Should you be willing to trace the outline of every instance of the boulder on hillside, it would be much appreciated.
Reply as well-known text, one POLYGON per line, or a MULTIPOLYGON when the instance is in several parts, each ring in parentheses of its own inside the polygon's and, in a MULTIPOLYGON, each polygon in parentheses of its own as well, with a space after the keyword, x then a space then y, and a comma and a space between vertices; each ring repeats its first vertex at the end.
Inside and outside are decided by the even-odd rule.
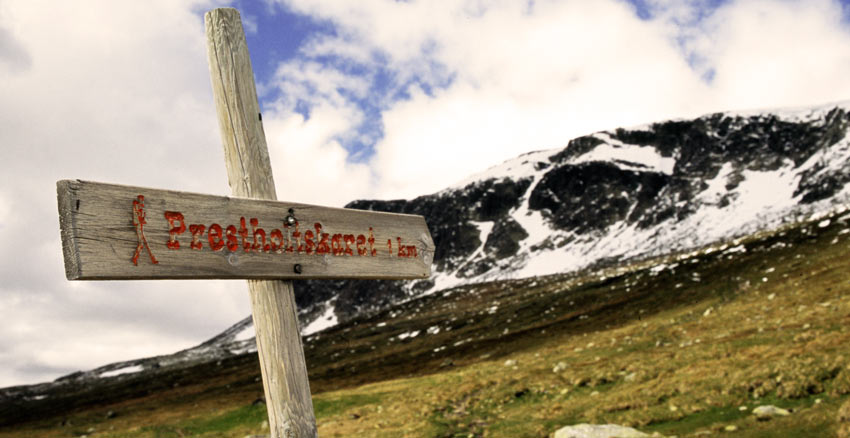
POLYGON ((562 428, 555 432, 554 438, 641 438, 658 437, 661 435, 650 435, 629 427, 610 424, 602 425, 580 424, 562 428))
POLYGON ((769 420, 774 417, 782 416, 786 416, 790 415, 790 411, 771 405, 765 405, 754 408, 752 412, 759 421, 765 421, 769 420))

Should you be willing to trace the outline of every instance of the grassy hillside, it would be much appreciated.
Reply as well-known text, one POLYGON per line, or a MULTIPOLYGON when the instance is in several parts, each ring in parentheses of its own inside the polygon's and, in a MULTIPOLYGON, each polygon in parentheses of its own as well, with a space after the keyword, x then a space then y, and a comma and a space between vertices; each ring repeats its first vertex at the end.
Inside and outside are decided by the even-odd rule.
MULTIPOLYGON (((586 275, 548 277, 465 286, 415 300, 371 317, 358 319, 312 337, 305 343, 320 437, 546 437, 563 425, 587 422, 631 425, 643 431, 682 436, 706 434, 746 437, 813 437, 834 435, 837 409, 850 392, 850 214, 794 227, 699 252, 586 275), (772 404, 793 410, 791 416, 760 422, 749 411, 760 404, 772 404)), ((116 380, 111 387, 81 389, 60 401, 45 399, 20 407, 29 420, 0 427, 0 437, 69 437, 85 435, 103 437, 240 437, 267 434, 256 355, 246 355, 144 380, 116 380)))

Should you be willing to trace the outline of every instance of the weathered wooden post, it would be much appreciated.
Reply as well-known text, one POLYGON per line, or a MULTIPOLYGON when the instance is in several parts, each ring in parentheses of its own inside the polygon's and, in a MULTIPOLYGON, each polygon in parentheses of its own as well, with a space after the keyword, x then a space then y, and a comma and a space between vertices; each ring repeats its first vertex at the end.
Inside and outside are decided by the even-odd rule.
MULTIPOLYGON (((239 13, 236 9, 222 8, 205 13, 205 22, 209 68, 223 146, 229 182, 233 195, 239 197, 273 200, 277 198, 248 49, 239 13)), ((257 345, 272 437, 317 437, 315 420, 298 322, 292 282, 283 280, 248 280, 257 345)))
POLYGON ((56 183, 66 277, 74 280, 244 278, 248 281, 271 432, 273 438, 313 438, 317 433, 291 280, 301 278, 428 279, 435 246, 422 216, 350 210, 277 201, 245 37, 237 10, 216 8, 205 15, 211 77, 233 198, 65 179, 56 183))

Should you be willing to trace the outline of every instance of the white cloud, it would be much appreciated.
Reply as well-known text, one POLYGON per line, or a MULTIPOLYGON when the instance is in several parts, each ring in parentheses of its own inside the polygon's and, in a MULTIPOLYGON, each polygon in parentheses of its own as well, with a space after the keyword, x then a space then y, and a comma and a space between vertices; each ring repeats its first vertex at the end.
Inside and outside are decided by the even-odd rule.
MULTIPOLYGON (((354 44, 364 51, 381 53, 383 58, 370 57, 366 67, 389 69, 396 82, 390 85, 407 92, 410 98, 386 103, 381 114, 385 136, 377 143, 372 164, 378 178, 377 197, 410 196, 434 191, 477 170, 531 149, 561 146, 572 137, 600 129, 696 112, 691 101, 685 97, 703 87, 661 28, 637 19, 629 6, 618 2, 539 2, 531 9, 516 2, 496 2, 486 7, 468 2, 439 3, 429 2, 386 3, 382 2, 334 3, 301 2, 293 6, 340 24, 348 38, 335 52, 326 40, 322 54, 333 53, 345 58, 354 44), (431 93, 422 92, 422 86, 436 90, 431 93)), ((281 88, 285 90, 292 81, 281 75, 281 88)), ((358 54, 352 61, 364 63, 364 57, 358 54)))
POLYGON ((115 283, 75 283, 62 293, 46 294, 33 294, 26 290, 8 290, 0 300, 0 307, 15 310, 4 314, 3 335, 13 340, 0 351, 0 383, 33 382, 80 370, 91 369, 114 361, 145 357, 155 354, 168 354, 195 344, 245 316, 247 311, 241 301, 249 300, 246 292, 234 294, 227 290, 230 282, 209 282, 205 281, 188 288, 173 283, 160 286, 144 282, 129 284, 125 287, 115 287, 115 283))
MULTIPOLYGON (((388 90, 372 87, 372 103, 379 108, 383 131, 370 162, 375 178, 374 195, 380 197, 412 196, 442 189, 446 184, 525 151, 563 145, 572 137, 596 130, 731 109, 812 104, 849 98, 848 35, 840 4, 826 0, 810 1, 762 0, 727 2, 712 10, 705 1, 674 2, 659 0, 648 2, 652 20, 638 19, 635 7, 624 1, 539 1, 531 3, 505 1, 399 2, 376 0, 353 2, 282 0, 292 10, 336 24, 337 36, 315 39, 310 48, 316 50, 315 56, 334 56, 373 72, 386 72, 388 90), (401 92, 404 99, 387 99, 401 92)), ((336 126, 336 142, 344 130, 357 131, 362 121, 352 116, 348 128, 336 126)), ((280 75, 278 86, 286 90, 292 81, 280 75)), ((323 89, 334 89, 334 83, 321 82, 323 89)), ((302 54, 307 60, 315 54, 306 49, 302 54)), ((338 80, 339 87, 346 88, 345 80, 338 80)), ((334 101, 322 98, 322 106, 334 101)), ((292 61, 286 67, 299 68, 292 61)))
POLYGON ((372 52, 368 47, 352 42, 351 40, 333 35, 316 35, 305 43, 300 50, 301 54, 311 57, 320 57, 325 56, 338 57, 352 61, 361 64, 368 64, 374 61, 372 52))
POLYGON ((850 95, 850 31, 843 21, 841 4, 824 0, 813 0, 802 2, 753 1, 734 3, 720 10, 705 23, 703 49, 708 62, 716 71, 712 87, 718 107, 757 108, 787 105, 809 105, 847 99, 850 95))
POLYGON ((0 2, 0 25, 15 42, 19 54, 30 61, 14 69, 0 69, 0 147, 4 165, 0 177, 0 279, 0 304, 4 319, 0 337, 0 386, 53 379, 60 373, 144 355, 162 354, 193 345, 249 313, 244 282, 128 282, 70 283, 65 278, 61 257, 55 181, 73 178, 221 194, 229 193, 209 82, 203 22, 193 10, 210 8, 213 2, 137 2, 91 1, 71 3, 27 0, 0 2))
POLYGON ((268 112, 264 119, 264 126, 272 165, 275 170, 275 180, 278 197, 290 201, 318 205, 340 206, 371 192, 371 171, 366 164, 353 163, 349 159, 349 153, 336 141, 337 136, 351 135, 351 128, 359 123, 360 113, 349 108, 334 108, 328 104, 313 108, 309 120, 295 113, 268 112))
POLYGON ((363 98, 368 92, 370 84, 368 78, 347 74, 334 67, 324 65, 315 61, 294 60, 280 66, 275 75, 285 99, 293 104, 300 100, 316 106, 326 103, 335 106, 351 106, 348 95, 363 98))

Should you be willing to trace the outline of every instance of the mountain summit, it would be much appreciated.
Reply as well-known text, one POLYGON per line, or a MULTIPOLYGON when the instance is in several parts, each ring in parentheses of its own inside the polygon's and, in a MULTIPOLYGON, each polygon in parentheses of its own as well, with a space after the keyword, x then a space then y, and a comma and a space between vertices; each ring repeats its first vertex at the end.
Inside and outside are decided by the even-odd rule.
POLYGON ((417 282, 371 281, 298 281, 295 290, 306 335, 334 323, 404 300, 461 284, 566 272, 702 247, 827 212, 850 198, 850 101, 821 107, 776 111, 715 113, 691 120, 673 120, 631 128, 599 132, 572 140, 563 148, 524 154, 437 193, 408 200, 360 200, 349 203, 348 208, 424 215, 436 244, 433 276, 417 282))

